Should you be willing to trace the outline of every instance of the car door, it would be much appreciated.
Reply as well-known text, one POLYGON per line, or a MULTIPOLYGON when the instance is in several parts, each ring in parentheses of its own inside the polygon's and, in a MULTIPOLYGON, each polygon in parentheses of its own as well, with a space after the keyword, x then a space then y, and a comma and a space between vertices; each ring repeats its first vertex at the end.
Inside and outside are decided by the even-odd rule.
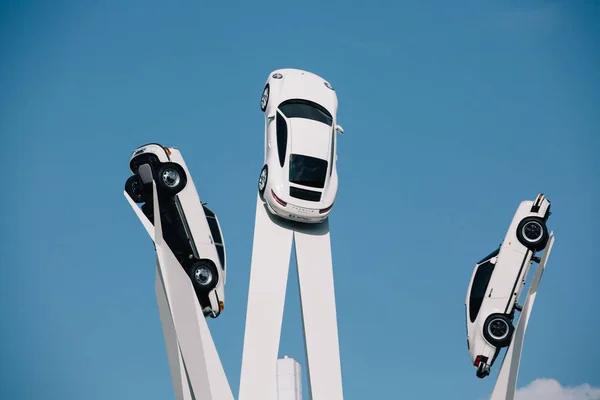
POLYGON ((505 301, 509 303, 511 302, 509 300, 515 296, 516 287, 519 283, 520 275, 526 266, 528 259, 527 254, 525 255, 512 249, 511 247, 503 245, 501 253, 499 254, 497 263, 499 267, 496 272, 492 283, 493 287, 490 296, 491 298, 505 301))

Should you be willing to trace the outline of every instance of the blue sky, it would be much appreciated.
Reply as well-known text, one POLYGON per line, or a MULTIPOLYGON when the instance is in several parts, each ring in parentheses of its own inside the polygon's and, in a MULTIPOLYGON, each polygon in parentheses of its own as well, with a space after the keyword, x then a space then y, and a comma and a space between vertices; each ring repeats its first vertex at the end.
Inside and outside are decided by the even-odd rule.
MULTIPOLYGON (((347 133, 339 139, 340 192, 330 219, 345 399, 480 399, 491 392, 498 365, 489 379, 478 380, 467 355, 463 301, 473 264, 500 243, 519 202, 544 191, 554 204, 550 224, 557 238, 526 337, 519 387, 539 378, 552 378, 567 386, 600 385, 599 300, 596 283, 600 278, 596 257, 599 215, 595 200, 600 194, 600 112, 600 5, 594 2, 496 1, 360 2, 268 2, 110 1, 1 2, 0 8, 0 136, 5 155, 0 160, 7 181, 2 194, 0 307, 3 321, 0 336, 0 399, 157 399, 174 398, 154 290, 154 254, 151 242, 122 195, 131 150, 144 143, 155 142, 180 147, 203 199, 218 213, 228 246, 227 308, 220 318, 209 323, 234 393, 238 390, 252 242, 257 177, 263 158, 263 117, 258 107, 261 91, 270 70, 286 67, 305 69, 325 77, 336 87, 340 103, 338 118, 347 133)), ((304 356, 295 271, 292 263, 280 352, 303 361, 304 356)))

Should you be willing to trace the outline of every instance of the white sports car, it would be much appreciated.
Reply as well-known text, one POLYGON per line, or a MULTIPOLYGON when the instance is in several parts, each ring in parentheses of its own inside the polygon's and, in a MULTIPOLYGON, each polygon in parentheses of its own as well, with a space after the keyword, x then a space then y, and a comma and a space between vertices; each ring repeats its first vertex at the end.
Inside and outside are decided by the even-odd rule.
POLYGON ((543 194, 539 194, 535 201, 523 201, 519 206, 510 225, 503 242, 500 247, 477 263, 472 274, 466 297, 467 344, 472 362, 477 369, 476 377, 483 378, 489 375, 491 367, 502 348, 510 345, 514 329, 513 323, 515 310, 521 311, 521 307, 517 303, 532 263, 541 261, 534 253, 545 249, 549 236, 546 224, 550 214, 550 202, 543 194))
POLYGON ((336 167, 336 132, 343 133, 342 127, 337 125, 336 118, 338 103, 337 95, 332 86, 324 79, 310 72, 294 69, 279 69, 271 73, 267 81, 260 101, 261 109, 265 115, 265 133, 264 164, 258 180, 258 191, 271 213, 286 219, 307 223, 320 223, 327 218, 333 206, 338 191, 338 179, 336 167))
POLYGON ((217 217, 200 199, 190 174, 179 150, 153 143, 139 147, 133 152, 130 161, 131 176, 126 180, 125 191, 135 203, 144 203, 140 208, 152 224, 154 224, 152 185, 152 179, 156 182, 159 199, 163 234, 164 239, 190 278, 205 316, 216 318, 224 308, 224 289, 226 278, 226 254, 223 236, 217 217))

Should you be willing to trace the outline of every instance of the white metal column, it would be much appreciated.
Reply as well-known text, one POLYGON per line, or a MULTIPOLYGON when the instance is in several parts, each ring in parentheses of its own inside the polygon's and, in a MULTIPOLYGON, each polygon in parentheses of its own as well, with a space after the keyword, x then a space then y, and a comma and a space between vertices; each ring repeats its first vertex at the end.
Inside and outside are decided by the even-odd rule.
POLYGON ((277 400, 276 365, 278 354, 292 242, 292 232, 271 220, 273 218, 266 209, 261 199, 257 195, 257 203, 246 320, 240 382, 239 400, 277 400))
POLYGON ((277 400, 277 358, 279 347, 292 242, 294 236, 296 243, 296 254, 306 350, 308 362, 309 393, 312 400, 339 400, 343 399, 331 251, 328 220, 318 225, 300 225, 274 217, 266 209, 262 200, 257 195, 257 204, 244 344, 240 383, 239 400, 277 400))
POLYGON ((176 400, 192 400, 189 383, 184 369, 183 360, 176 333, 164 286, 160 272, 160 265, 157 260, 155 290, 163 333, 167 350, 167 353, 176 400))
POLYGON ((533 279, 520 315, 512 338, 504 359, 490 400, 513 400, 515 395, 524 338, 527 327, 540 282, 554 242, 554 234, 551 233, 545 250, 533 279))
POLYGON ((277 360, 277 372, 278 400, 302 400, 302 391, 301 368, 300 364, 295 359, 285 356, 284 358, 277 360))
POLYGON ((298 276, 307 360, 307 375, 309 379, 309 390, 310 398, 316 400, 343 400, 342 381, 336 309, 333 269, 328 219, 319 226, 309 231, 298 230, 294 233, 298 276))
POLYGON ((155 244, 157 259, 156 293, 167 349, 174 389, 177 399, 220 400, 234 400, 205 319, 200 309, 191 281, 166 243, 163 238, 156 184, 153 181, 154 226, 128 195, 123 193, 155 244))

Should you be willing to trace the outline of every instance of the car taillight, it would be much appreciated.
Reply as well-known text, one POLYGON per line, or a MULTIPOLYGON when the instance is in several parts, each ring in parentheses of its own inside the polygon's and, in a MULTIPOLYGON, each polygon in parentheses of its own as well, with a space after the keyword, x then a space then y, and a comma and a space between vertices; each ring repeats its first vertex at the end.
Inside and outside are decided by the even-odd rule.
POLYGON ((478 367, 481 361, 481 357, 482 356, 478 355, 475 360, 474 365, 476 367, 478 367))
POLYGON ((319 214, 322 214, 327 212, 331 210, 333 206, 333 204, 328 207, 320 210, 319 209, 319 214))
POLYGON ((276 196, 273 190, 271 188, 271 193, 274 199, 280 204, 285 207, 286 205, 287 207, 287 203, 276 196))
POLYGON ((224 302, 222 301, 219 302, 219 307, 221 313, 224 309, 224 302))

